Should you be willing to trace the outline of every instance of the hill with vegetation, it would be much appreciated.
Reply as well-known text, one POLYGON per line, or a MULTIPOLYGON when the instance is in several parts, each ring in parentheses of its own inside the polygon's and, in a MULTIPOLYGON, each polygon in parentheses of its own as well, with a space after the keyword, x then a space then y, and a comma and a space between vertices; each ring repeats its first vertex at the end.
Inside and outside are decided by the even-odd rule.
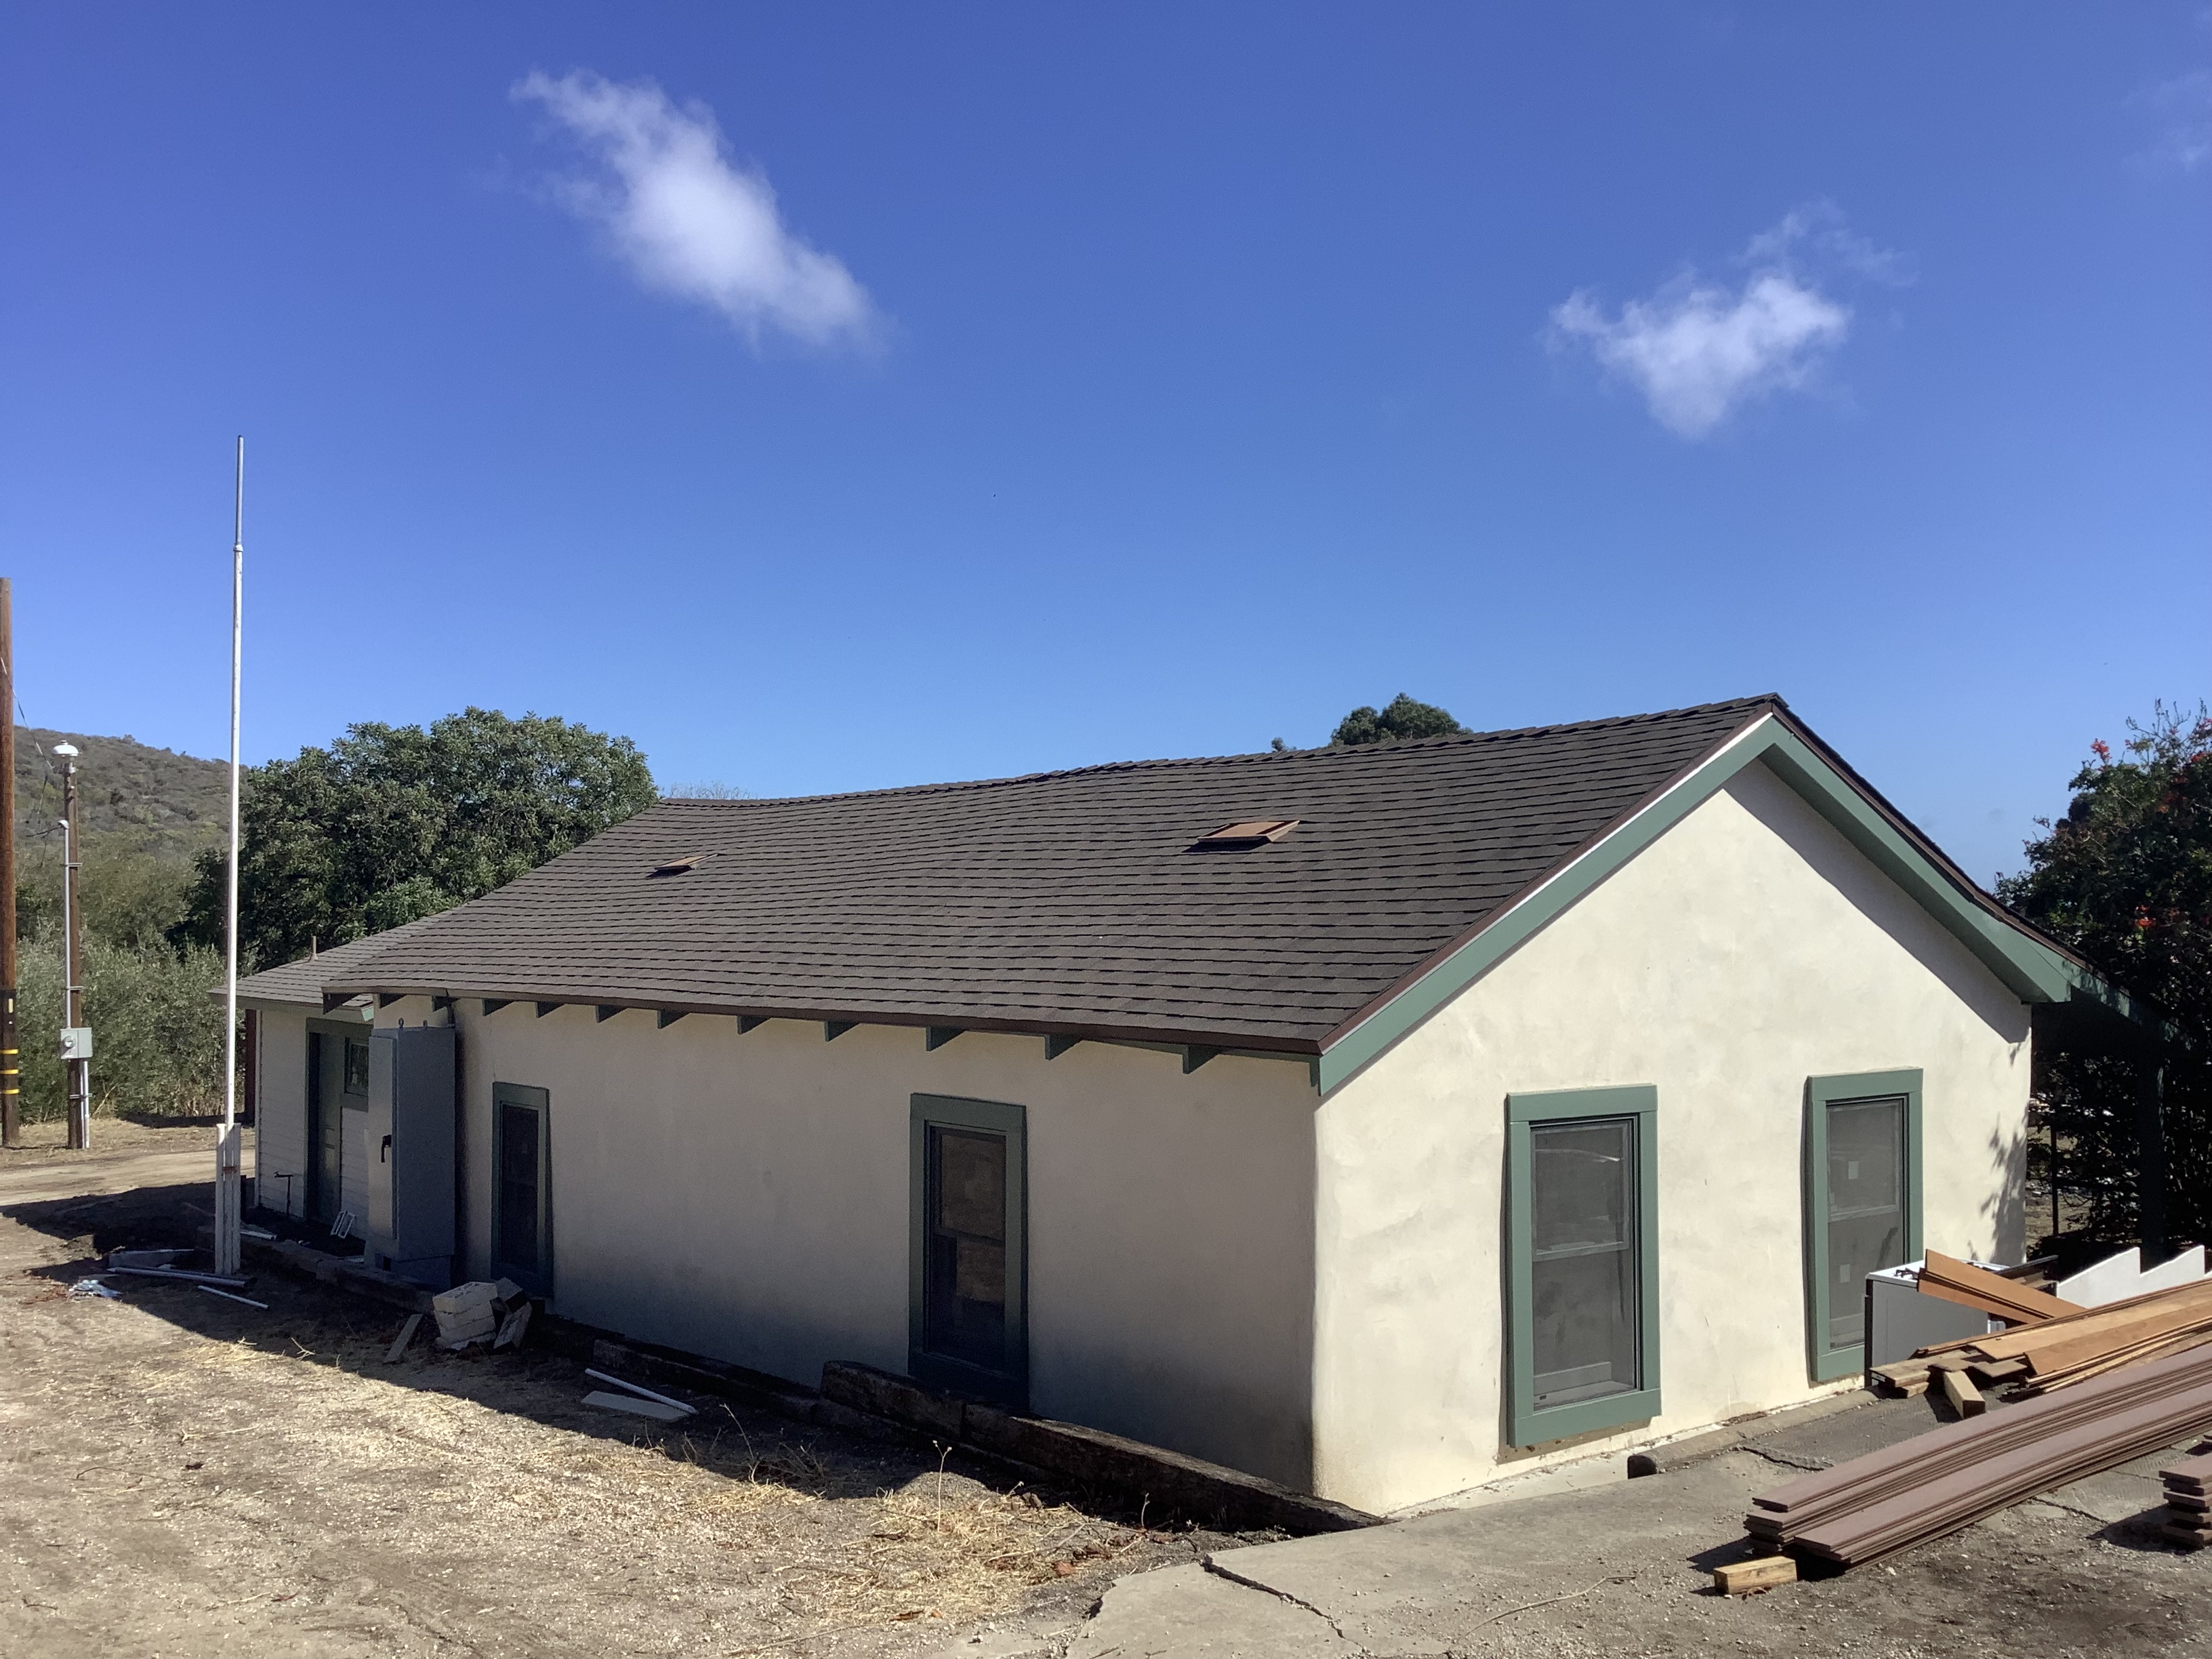
POLYGON ((64 742, 78 747, 79 821, 88 845, 97 839, 124 850, 186 862, 220 836, 228 818, 228 782, 227 764, 139 743, 131 737, 104 737, 20 726, 15 727, 15 781, 19 835, 27 844, 59 839, 54 826, 62 809, 62 765, 52 750, 64 742))

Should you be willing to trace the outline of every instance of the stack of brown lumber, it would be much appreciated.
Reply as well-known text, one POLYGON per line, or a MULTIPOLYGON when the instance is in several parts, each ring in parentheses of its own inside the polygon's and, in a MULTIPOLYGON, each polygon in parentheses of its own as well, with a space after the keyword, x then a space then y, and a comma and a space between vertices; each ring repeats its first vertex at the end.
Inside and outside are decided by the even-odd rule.
POLYGON ((2064 1391, 1990 1414, 1963 1419, 1892 1447, 1786 1484, 1756 1498, 1746 1527, 1758 1542, 1846 1565, 1861 1563, 1957 1529, 2033 1494, 2116 1466, 2212 1425, 2212 1345, 2127 1366, 2064 1391))
POLYGON ((2208 1496, 2208 1484, 2212 1484, 2212 1455, 2187 1457, 2159 1470, 2167 1506, 2163 1534, 2169 1540, 2193 1549, 2212 1543, 2212 1496, 2208 1496))
POLYGON ((2081 1311, 2077 1305, 1997 1273, 1932 1250, 1928 1252, 1919 1273, 1917 1285, 1920 1293, 1976 1308, 2013 1324, 2036 1322, 2081 1311))
POLYGON ((1996 1334, 1957 1340, 1922 1350, 1914 1360, 1878 1369, 1878 1374, 1896 1387, 1908 1388, 1916 1365, 1939 1381, 1943 1371, 1964 1371, 1983 1382, 2014 1382, 2024 1394, 2037 1395, 2078 1384, 2119 1369, 2212 1340, 2212 1279, 2148 1293, 2112 1304, 2043 1319, 1996 1334))

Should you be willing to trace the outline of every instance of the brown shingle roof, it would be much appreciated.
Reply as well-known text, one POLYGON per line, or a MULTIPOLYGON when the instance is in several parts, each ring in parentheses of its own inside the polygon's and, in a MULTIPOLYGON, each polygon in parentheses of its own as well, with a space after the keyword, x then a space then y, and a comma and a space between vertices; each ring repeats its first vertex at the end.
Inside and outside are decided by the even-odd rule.
MULTIPOLYGON (((240 1002, 297 1004, 321 1007, 325 984, 355 969, 422 923, 418 921, 328 949, 313 956, 246 976, 238 982, 240 1002)), ((224 988, 219 984, 210 994, 220 1001, 224 995, 224 988)))
POLYGON ((1782 704, 1763 696, 1626 719, 1364 747, 1121 764, 996 781, 786 800, 664 801, 490 895, 386 937, 386 946, 321 977, 333 989, 476 995, 763 1015, 1083 1034, 1311 1053, 1346 1018, 1601 836, 1736 733, 1782 704), (1191 851, 1194 841, 1224 823, 1255 818, 1297 818, 1295 831, 1249 850, 1191 851), (683 873, 650 872, 697 855, 683 873))

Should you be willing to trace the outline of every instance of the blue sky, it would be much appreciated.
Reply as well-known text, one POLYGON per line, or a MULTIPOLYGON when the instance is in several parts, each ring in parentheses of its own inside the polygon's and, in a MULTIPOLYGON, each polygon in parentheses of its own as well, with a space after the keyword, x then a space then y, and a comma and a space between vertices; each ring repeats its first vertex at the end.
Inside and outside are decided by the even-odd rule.
POLYGON ((230 441, 248 437, 248 758, 289 753, 362 720, 423 720, 470 703, 556 714, 635 737, 660 778, 797 793, 1320 741, 1347 708, 1409 690, 1486 729, 1623 713, 1776 690, 1980 877, 2006 868, 2089 744, 2164 698, 2212 694, 2212 21, 2203 5, 1898 7, 17 7, 4 39, 0 510, 29 719, 217 755, 225 743, 230 441))

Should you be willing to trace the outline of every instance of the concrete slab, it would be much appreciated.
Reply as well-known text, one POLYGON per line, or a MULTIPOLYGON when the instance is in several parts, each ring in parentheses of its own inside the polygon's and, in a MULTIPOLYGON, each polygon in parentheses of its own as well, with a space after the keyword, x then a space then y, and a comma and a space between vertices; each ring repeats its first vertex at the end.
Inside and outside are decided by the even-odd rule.
POLYGON ((1356 1659, 1360 1650, 1341 1636, 1326 1618, 1273 1595, 1261 1593, 1209 1572, 1200 1565, 1186 1565, 1138 1575, 1120 1581, 1107 1591, 1096 1617, 1081 1628, 1068 1651, 1068 1659, 1229 1659, 1277 1655, 1281 1659, 1356 1659))
POLYGON ((2041 1500, 2110 1524, 2138 1522, 2154 1528, 2163 1520, 2164 1500, 2162 1486, 2154 1477, 2115 1470, 2084 1478, 2042 1495, 2041 1500))
POLYGON ((2188 1558, 2136 1536, 2127 1518, 2154 1499, 2155 1480, 2124 1474, 2075 1484, 2073 1507, 2030 1502, 1963 1533, 1850 1573, 1738 1601, 1713 1593, 1711 1567, 1750 1555, 1741 1519, 1752 1498, 1802 1468, 1820 1468, 1922 1432, 1937 1420, 1923 1401, 1893 1401, 1803 1420, 1677 1472, 1482 1507, 1433 1512, 1375 1528, 1218 1552, 1206 1571, 1180 1567, 1117 1583, 1069 1659, 1183 1659, 1183 1656, 1488 1654, 1559 1656, 1737 1654, 1771 1659, 1994 1651, 2020 1659, 2179 1650, 2174 1638, 2212 1625, 2212 1585, 2188 1558))

